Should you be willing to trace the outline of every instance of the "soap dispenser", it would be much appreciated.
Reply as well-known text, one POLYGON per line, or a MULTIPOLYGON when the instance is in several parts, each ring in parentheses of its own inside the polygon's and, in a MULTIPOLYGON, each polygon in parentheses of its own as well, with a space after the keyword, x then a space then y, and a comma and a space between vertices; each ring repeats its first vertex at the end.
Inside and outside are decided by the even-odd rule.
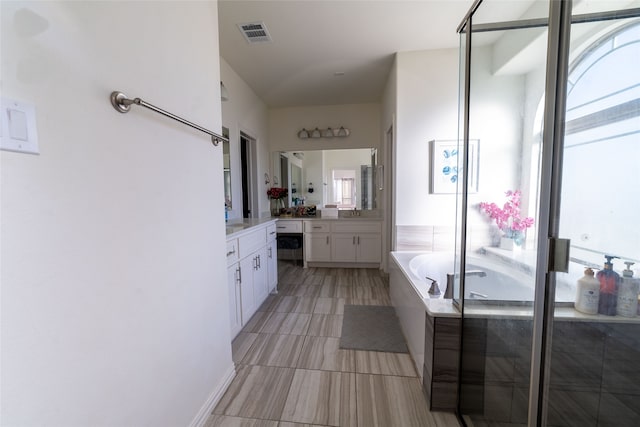
POLYGON ((613 265, 611 261, 614 258, 620 258, 615 256, 605 255, 606 261, 604 265, 604 269, 599 271, 596 276, 600 284, 600 291, 598 313, 605 315, 612 316, 616 315, 617 295, 620 282, 620 275, 613 270, 613 265))
POLYGON ((594 276, 594 271, 590 268, 586 268, 584 272, 584 276, 577 281, 575 308, 576 310, 586 314, 597 314, 598 312, 600 292, 600 283, 594 276))
POLYGON ((625 262, 627 267, 623 272, 623 278, 618 290, 616 314, 621 316, 628 317, 635 317, 638 309, 638 296, 640 289, 640 284, 638 279, 633 278, 633 271, 630 269, 634 262, 625 262))

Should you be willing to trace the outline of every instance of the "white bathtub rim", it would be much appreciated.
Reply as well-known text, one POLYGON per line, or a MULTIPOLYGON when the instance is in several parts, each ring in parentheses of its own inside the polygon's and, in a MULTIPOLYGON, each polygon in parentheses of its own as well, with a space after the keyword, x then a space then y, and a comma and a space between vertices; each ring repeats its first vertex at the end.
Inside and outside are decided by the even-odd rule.
POLYGON ((428 293, 430 285, 426 281, 418 279, 409 271, 403 266, 403 261, 408 260, 416 256, 425 254, 425 252, 390 252, 391 257, 393 262, 402 273, 405 278, 410 284, 417 296, 422 302, 427 313, 432 317, 461 317, 461 313, 453 304, 453 299, 444 299, 443 295, 430 297, 428 293))

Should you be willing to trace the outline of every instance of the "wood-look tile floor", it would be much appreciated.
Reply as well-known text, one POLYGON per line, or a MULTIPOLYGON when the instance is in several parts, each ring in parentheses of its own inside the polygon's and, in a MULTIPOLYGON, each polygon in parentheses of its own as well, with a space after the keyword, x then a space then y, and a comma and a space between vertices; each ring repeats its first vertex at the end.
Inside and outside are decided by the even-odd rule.
POLYGON ((206 427, 294 427, 317 426, 398 427, 446 427, 459 425, 455 416, 449 413, 430 412, 412 361, 408 354, 348 350, 340 349, 339 345, 345 304, 370 305, 390 305, 388 281, 378 269, 301 268, 290 262, 279 262, 279 293, 269 297, 235 339, 232 348, 237 375, 207 421, 206 427))

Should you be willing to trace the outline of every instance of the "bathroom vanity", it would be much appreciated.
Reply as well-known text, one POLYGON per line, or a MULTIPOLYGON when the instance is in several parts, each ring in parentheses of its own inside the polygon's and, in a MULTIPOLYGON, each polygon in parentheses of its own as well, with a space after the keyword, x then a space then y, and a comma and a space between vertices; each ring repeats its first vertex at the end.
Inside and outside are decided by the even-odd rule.
POLYGON ((277 257, 276 234, 276 220, 270 218, 259 220, 245 220, 240 223, 228 224, 226 228, 227 234, 226 248, 227 268, 227 284, 229 292, 229 301, 231 328, 231 336, 235 337, 267 298, 270 292, 277 292, 277 257))
POLYGON ((382 257, 382 223, 380 218, 360 217, 346 217, 348 218, 324 219, 320 218, 290 219, 279 219, 277 226, 278 233, 302 233, 304 244, 304 261, 305 267, 342 267, 379 268, 382 257))

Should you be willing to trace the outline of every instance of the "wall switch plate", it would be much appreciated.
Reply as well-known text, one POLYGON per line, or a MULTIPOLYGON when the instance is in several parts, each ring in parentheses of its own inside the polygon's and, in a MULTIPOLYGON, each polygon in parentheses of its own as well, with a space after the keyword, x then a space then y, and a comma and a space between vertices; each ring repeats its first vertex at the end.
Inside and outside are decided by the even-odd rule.
POLYGON ((0 114, 1 118, 0 135, 0 149, 10 151, 34 154, 39 154, 38 139, 36 127, 36 123, 35 106, 13 100, 2 98, 0 114))

